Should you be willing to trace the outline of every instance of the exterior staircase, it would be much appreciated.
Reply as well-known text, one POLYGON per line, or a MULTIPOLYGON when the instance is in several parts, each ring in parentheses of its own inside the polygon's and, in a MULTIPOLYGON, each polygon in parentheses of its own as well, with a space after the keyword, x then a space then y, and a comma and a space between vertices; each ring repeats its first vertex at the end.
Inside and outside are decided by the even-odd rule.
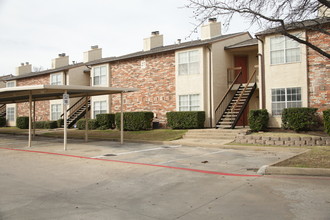
MULTIPOLYGON (((217 120, 216 128, 225 128, 234 129, 248 104, 257 86, 256 82, 256 78, 257 67, 250 77, 248 81, 244 84, 240 83, 241 81, 242 72, 236 75, 235 80, 231 81, 229 87, 215 111, 215 116, 217 120)), ((238 67, 239 68, 232 68, 235 70, 239 70, 242 68, 238 67)))
POLYGON ((198 129, 188 130, 186 134, 184 135, 182 139, 171 141, 171 144, 178 144, 186 146, 207 147, 221 147, 224 145, 234 141, 237 135, 242 133, 246 133, 249 129, 216 129, 212 128, 214 129, 198 129))
MULTIPOLYGON (((67 112, 71 112, 70 113, 67 118, 67 127, 69 128, 73 126, 76 122, 84 116, 85 116, 86 112, 86 100, 84 97, 78 100, 78 101, 67 110, 67 112)), ((88 110, 90 110, 91 104, 90 98, 88 98, 88 110)), ((63 119, 64 114, 62 114, 61 116, 63 119)))
POLYGON ((256 88, 256 83, 251 83, 249 84, 241 84, 236 91, 232 99, 229 103, 227 107, 222 115, 219 120, 216 126, 218 128, 229 128, 233 129, 236 125, 243 112, 246 107, 256 88))
POLYGON ((4 105, 0 105, 0 117, 5 117, 6 115, 6 104, 2 104, 4 105))

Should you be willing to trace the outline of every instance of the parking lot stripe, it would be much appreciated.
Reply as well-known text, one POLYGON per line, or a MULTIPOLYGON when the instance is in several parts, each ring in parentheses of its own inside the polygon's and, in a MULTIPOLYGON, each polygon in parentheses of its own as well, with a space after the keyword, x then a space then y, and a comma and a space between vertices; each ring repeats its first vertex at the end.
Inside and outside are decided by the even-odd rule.
POLYGON ((24 152, 35 153, 52 155, 69 157, 76 158, 92 160, 121 163, 128 164, 139 165, 155 167, 172 169, 188 171, 201 173, 225 176, 247 177, 260 177, 263 175, 258 175, 240 174, 226 173, 214 171, 210 171, 197 169, 170 166, 155 164, 151 164, 135 162, 125 161, 116 160, 112 160, 100 158, 96 158, 81 156, 66 154, 57 153, 40 151, 12 148, 8 148, 0 147, 0 149, 24 152))

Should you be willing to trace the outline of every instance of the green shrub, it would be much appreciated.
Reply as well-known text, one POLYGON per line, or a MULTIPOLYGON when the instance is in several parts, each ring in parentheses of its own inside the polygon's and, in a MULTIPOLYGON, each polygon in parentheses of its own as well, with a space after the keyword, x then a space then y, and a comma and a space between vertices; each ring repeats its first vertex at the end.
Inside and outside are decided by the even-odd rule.
MULTIPOLYGON (((124 120, 124 130, 132 131, 143 130, 151 129, 152 127, 152 121, 154 116, 152 112, 124 112, 124 116, 123 114, 124 120)), ((115 118, 116 122, 116 126, 119 130, 120 128, 120 119, 121 113, 116 113, 115 118)))
POLYGON ((60 128, 64 126, 64 119, 58 119, 57 122, 57 127, 60 128))
POLYGON ((59 127, 57 125, 57 121, 46 121, 44 125, 44 129, 53 129, 59 127))
POLYGON ((45 122, 46 121, 36 121, 34 124, 34 128, 37 129, 44 129, 45 125, 44 126, 45 122))
POLYGON ((4 117, 0 117, 0 127, 5 127, 6 125, 6 118, 4 117))
MULTIPOLYGON (((99 126, 96 119, 88 119, 88 129, 91 130, 96 130, 99 126)), ((82 119, 78 120, 77 124, 77 128, 80 130, 84 130, 85 128, 86 119, 82 119)))
POLYGON ((266 129, 268 124, 269 118, 269 117, 268 113, 266 109, 262 109, 258 110, 251 110, 249 113, 248 122, 249 120, 249 125, 251 130, 256 132, 258 131, 262 131, 266 129))
POLYGON ((34 124, 36 129, 53 129, 58 127, 57 125, 57 121, 36 121, 34 124))
POLYGON ((102 130, 111 129, 115 128, 115 114, 98 114, 97 116, 96 114, 96 119, 98 123, 99 126, 102 127, 102 130))
POLYGON ((22 117, 17 117, 16 123, 16 127, 22 129, 28 129, 29 127, 29 117, 24 116, 22 117))
POLYGON ((318 122, 316 114, 317 108, 288 108, 283 110, 282 115, 282 127, 286 129, 290 129, 296 131, 305 131, 314 129, 318 124, 318 122))
POLYGON ((330 136, 330 109, 323 111, 323 115, 324 123, 325 132, 329 134, 330 136))
POLYGON ((167 126, 172 128, 173 129, 190 129, 194 128, 195 129, 200 128, 204 128, 205 116, 205 112, 203 111, 183 111, 181 112, 169 112, 166 114, 167 118, 167 126))

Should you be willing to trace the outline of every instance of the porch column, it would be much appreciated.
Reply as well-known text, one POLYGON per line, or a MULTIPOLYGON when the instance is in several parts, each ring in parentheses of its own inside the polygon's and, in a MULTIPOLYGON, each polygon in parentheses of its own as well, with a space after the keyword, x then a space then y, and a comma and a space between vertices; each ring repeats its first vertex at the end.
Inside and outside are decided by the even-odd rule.
POLYGON ((85 142, 88 142, 88 118, 89 120, 88 113, 89 113, 88 108, 88 97, 86 94, 85 101, 86 110, 85 117, 85 142))
MULTIPOLYGON (((63 98, 63 105, 64 121, 64 151, 68 150, 67 149, 67 105, 66 100, 65 102, 63 98)), ((67 95, 67 91, 66 89, 64 94, 67 95)))
POLYGON ((28 143, 28 147, 31 147, 32 146, 31 142, 32 144, 32 130, 31 132, 32 126, 32 91, 30 91, 29 96, 29 132, 28 143))
POLYGON ((124 129, 124 124, 123 119, 124 121, 123 112, 123 92, 121 92, 121 113, 120 118, 121 118, 120 122, 121 120, 121 126, 120 124, 121 128, 120 134, 121 136, 121 144, 125 143, 124 142, 124 131, 123 133, 124 129))

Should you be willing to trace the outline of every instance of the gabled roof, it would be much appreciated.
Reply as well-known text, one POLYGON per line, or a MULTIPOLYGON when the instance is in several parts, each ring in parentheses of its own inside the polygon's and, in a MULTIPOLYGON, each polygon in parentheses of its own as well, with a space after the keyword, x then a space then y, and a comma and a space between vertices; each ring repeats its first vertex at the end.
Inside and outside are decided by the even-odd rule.
POLYGON ((238 33, 223 35, 206 40, 198 40, 176 44, 165 46, 155 48, 148 51, 141 51, 121 56, 117 57, 104 58, 86 63, 86 65, 93 65, 106 63, 110 62, 123 60, 133 58, 150 55, 178 50, 183 49, 201 46, 207 45, 211 43, 213 43, 231 38, 232 37, 238 36, 243 34, 247 34, 249 32, 240 32, 238 33))
POLYGON ((38 72, 33 72, 20 75, 7 78, 4 80, 14 80, 26 78, 48 74, 60 72, 69 70, 70 69, 80 67, 86 65, 83 63, 76 63, 78 64, 69 65, 54 69, 51 69, 38 72))
MULTIPOLYGON (((312 29, 312 27, 321 25, 321 26, 330 24, 330 18, 328 17, 321 17, 323 18, 319 18, 301 21, 295 22, 288 24, 285 25, 287 31, 288 30, 293 30, 308 29, 312 29)), ((255 34, 256 36, 272 34, 281 32, 284 29, 280 26, 277 27, 268 29, 264 31, 259 32, 255 34)))
POLYGON ((247 40, 228 46, 225 47, 225 49, 230 49, 239 48, 251 46, 257 46, 258 44, 258 40, 255 38, 247 40))
POLYGON ((177 50, 202 46, 221 41, 245 34, 249 34, 249 32, 240 32, 236 33, 223 35, 206 40, 198 40, 176 44, 165 46, 155 48, 148 51, 141 51, 121 56, 117 57, 109 57, 96 60, 84 63, 79 63, 58 68, 37 72, 33 72, 21 75, 8 78, 5 80, 14 80, 26 78, 43 75, 53 73, 65 71, 74 68, 83 66, 87 66, 107 63, 117 61, 133 58, 161 53, 173 51, 177 50))

